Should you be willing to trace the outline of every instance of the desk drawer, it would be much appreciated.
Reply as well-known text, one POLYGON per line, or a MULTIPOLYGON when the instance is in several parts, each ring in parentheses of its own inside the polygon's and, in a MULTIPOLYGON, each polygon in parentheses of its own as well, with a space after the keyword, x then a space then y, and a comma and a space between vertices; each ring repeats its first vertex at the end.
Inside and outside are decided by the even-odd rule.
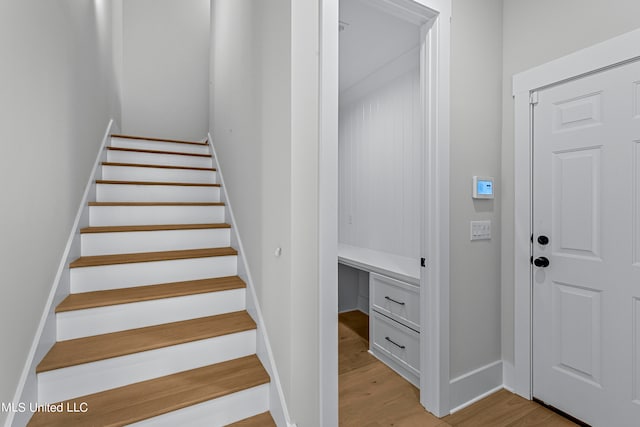
POLYGON ((418 287, 374 273, 370 273, 371 308, 419 332, 420 330, 420 296, 418 287))
POLYGON ((392 320, 377 312, 372 312, 373 317, 372 326, 373 330, 372 333, 373 337, 372 344, 374 354, 378 352, 388 357, 405 369, 414 375, 419 376, 420 356, 419 333, 392 320))

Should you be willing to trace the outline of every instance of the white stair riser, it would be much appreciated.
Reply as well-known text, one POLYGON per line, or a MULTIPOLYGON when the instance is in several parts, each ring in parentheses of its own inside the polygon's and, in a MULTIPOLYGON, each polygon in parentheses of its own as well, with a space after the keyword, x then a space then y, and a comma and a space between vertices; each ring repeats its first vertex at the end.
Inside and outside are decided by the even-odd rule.
POLYGON ((245 289, 235 289, 226 291, 177 297, 110 306, 59 313, 56 315, 57 321, 57 340, 60 341, 161 324, 174 322, 244 310, 245 306, 245 289))
POLYGON ((215 171, 180 169, 157 168, 147 167, 119 166, 107 166, 102 166, 102 178, 106 180, 119 180, 134 181, 157 182, 175 182, 198 183, 217 183, 217 175, 215 171))
POLYGON ((101 233, 85 233, 81 235, 81 256, 88 256, 127 253, 149 252, 220 247, 230 247, 230 236, 231 232, 229 228, 217 228, 213 229, 174 230, 127 232, 101 233))
POLYGON ((224 206, 91 206, 89 210, 90 212, 90 226, 144 225, 183 224, 219 223, 225 220, 224 206))
POLYGON ((197 258, 180 260, 160 261, 76 268, 70 269, 70 283, 71 293, 78 293, 148 285, 220 277, 233 276, 237 274, 237 256, 217 256, 219 257, 197 258))
POLYGON ((220 202, 220 187, 196 186, 154 185, 134 185, 112 184, 97 184, 96 195, 97 202, 220 202))
POLYGON ((212 168, 212 161, 211 157, 193 156, 178 155, 154 153, 133 152, 114 150, 108 150, 107 157, 107 162, 124 163, 129 163, 178 166, 199 167, 212 168))
POLYGON ((269 384, 265 384, 234 393, 212 400, 178 410, 130 425, 130 427, 173 427, 177 426, 184 427, 220 427, 269 411, 269 384))
POLYGON ((256 350, 256 330, 242 332, 143 352, 45 372, 38 374, 38 403, 53 403, 171 374, 197 368, 254 354, 256 350))
POLYGON ((110 146, 114 147, 153 150, 158 151, 164 151, 179 152, 201 154, 210 154, 209 146, 205 145, 186 144, 178 143, 174 143, 162 141, 154 141, 120 138, 112 138, 110 146))

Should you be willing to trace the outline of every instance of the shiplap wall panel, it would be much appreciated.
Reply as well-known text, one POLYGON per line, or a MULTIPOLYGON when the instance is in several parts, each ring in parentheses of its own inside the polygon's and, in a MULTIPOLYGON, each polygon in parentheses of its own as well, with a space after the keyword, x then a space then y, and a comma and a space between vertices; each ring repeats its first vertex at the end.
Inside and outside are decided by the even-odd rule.
POLYGON ((346 105, 342 105, 340 111, 339 137, 339 239, 341 243, 383 251, 405 256, 418 258, 420 253, 420 204, 422 152, 420 121, 420 88, 418 67, 346 105))

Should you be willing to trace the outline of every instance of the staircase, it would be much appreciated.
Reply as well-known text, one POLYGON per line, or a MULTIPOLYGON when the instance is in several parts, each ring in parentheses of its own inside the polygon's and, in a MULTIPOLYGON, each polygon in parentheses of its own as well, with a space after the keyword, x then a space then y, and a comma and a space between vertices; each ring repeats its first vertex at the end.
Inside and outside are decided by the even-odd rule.
POLYGON ((37 366, 38 402, 45 405, 30 419, 29 426, 224 426, 276 426, 269 412, 269 376, 256 355, 256 324, 246 310, 246 285, 237 275, 237 251, 231 247, 231 226, 225 222, 225 206, 221 202, 220 187, 207 143, 152 139, 113 135, 102 170, 102 179, 96 182, 96 201, 89 203, 89 227, 81 230, 81 256, 69 264, 71 293, 56 309, 57 341, 37 366))

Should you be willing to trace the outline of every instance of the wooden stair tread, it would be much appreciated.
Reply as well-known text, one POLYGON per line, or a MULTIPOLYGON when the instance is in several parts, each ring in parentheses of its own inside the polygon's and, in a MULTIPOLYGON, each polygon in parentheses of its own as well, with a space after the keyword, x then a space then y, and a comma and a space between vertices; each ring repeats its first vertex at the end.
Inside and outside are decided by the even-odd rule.
POLYGON ((112 134, 111 136, 112 138, 131 139, 147 141, 163 142, 174 143, 178 143, 196 145, 208 145, 207 141, 202 142, 172 139, 167 139, 148 137, 128 135, 118 134, 112 134))
POLYGON ((237 255, 237 251, 230 247, 224 247, 220 248, 216 248, 196 249, 138 253, 88 256, 82 256, 69 264, 69 268, 74 268, 124 264, 146 262, 174 260, 223 256, 237 255))
POLYGON ((127 232, 163 231, 174 230, 191 230, 214 229, 218 229, 231 228, 231 225, 227 223, 205 223, 203 224, 175 224, 153 225, 140 225, 118 226, 99 226, 87 227, 80 230, 81 234, 104 233, 127 232))
POLYGON ((213 278, 134 287, 128 288, 88 292, 68 295, 56 308, 56 313, 87 309, 146 301, 223 291, 246 288, 246 284, 237 276, 228 276, 230 277, 213 278))
POLYGON ((36 412, 27 426, 34 427, 92 427, 96 426, 109 427, 119 427, 227 395, 267 383, 271 380, 256 355, 252 355, 225 362, 138 383, 66 401, 64 406, 86 402, 89 412, 83 413, 60 412, 62 413, 36 412))
POLYGON ((160 185, 171 186, 186 186, 209 187, 220 187, 220 184, 212 183, 194 183, 172 182, 145 181, 134 181, 112 180, 96 180, 96 184, 105 184, 128 185, 152 185, 156 186, 160 185))
POLYGON ((277 427, 270 413, 266 412, 255 416, 245 419, 229 425, 226 427, 277 427))
POLYGON ((215 172, 216 168, 193 167, 185 166, 162 165, 146 164, 132 163, 110 162, 102 162, 103 166, 129 167, 151 168, 170 169, 191 170, 206 171, 210 171, 215 172))
POLYGON ((160 150, 138 149, 131 148, 113 147, 110 146, 106 148, 109 150, 118 151, 135 152, 156 154, 179 155, 187 156, 204 157, 213 157, 209 154, 190 153, 182 152, 168 151, 160 150))
POLYGON ((56 342, 51 349, 36 368, 37 373, 93 362, 195 341, 256 329, 256 324, 246 311, 230 313, 128 330, 56 342))
POLYGON ((91 206, 225 206, 224 202, 89 202, 88 205, 91 206))

